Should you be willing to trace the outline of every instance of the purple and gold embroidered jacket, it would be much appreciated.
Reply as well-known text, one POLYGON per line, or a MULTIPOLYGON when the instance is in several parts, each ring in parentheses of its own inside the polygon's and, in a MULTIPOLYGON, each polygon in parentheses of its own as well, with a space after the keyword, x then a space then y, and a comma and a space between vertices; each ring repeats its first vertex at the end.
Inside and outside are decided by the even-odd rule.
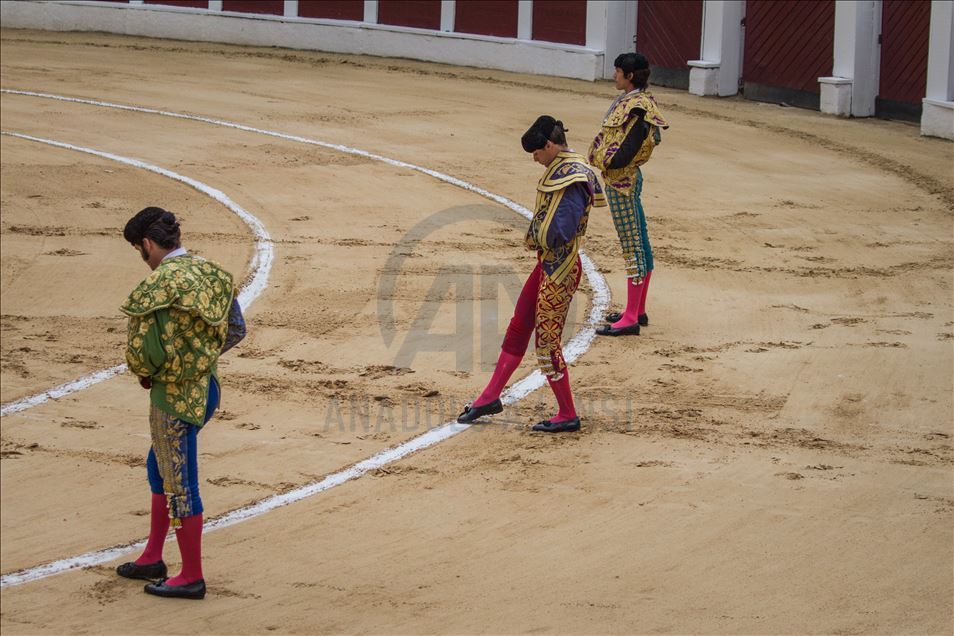
POLYGON ((608 205, 595 172, 586 162, 583 156, 573 151, 562 151, 547 168, 537 184, 537 197, 532 220, 525 239, 527 247, 538 252, 545 275, 559 284, 568 274, 576 260, 587 227, 589 211, 594 206, 600 207, 608 205))
POLYGON ((600 131, 594 139, 588 151, 587 158, 591 165, 600 170, 607 186, 625 195, 632 195, 636 183, 638 168, 649 160, 654 148, 660 142, 659 129, 667 129, 669 125, 660 112, 653 96, 647 92, 636 90, 618 97, 612 104, 604 118, 600 131), (631 160, 620 166, 613 160, 626 142, 634 139, 639 141, 639 146, 631 160))

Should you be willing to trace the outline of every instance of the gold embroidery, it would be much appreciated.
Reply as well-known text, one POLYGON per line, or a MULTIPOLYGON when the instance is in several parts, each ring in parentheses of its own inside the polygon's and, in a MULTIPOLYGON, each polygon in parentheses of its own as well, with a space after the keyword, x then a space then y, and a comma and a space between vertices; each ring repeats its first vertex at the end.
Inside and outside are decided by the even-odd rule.
POLYGON ((581 268, 579 258, 575 257, 568 275, 558 282, 544 273, 541 277, 541 282, 537 297, 535 316, 536 348, 538 367, 550 379, 556 381, 562 378, 566 368, 566 363, 563 356, 561 340, 570 303, 579 283, 581 268))
POLYGON ((588 151, 587 158, 590 164, 601 170, 607 187, 627 195, 631 194, 635 186, 637 168, 648 161, 657 142, 656 135, 659 128, 668 128, 668 122, 662 117, 654 97, 649 93, 641 91, 623 96, 612 106, 588 151), (649 133, 634 158, 628 165, 618 169, 611 169, 607 166, 638 120, 635 109, 642 109, 646 114, 644 119, 650 126, 649 133))
POLYGON ((150 425, 152 445, 168 503, 169 514, 174 527, 180 526, 179 519, 192 516, 192 502, 183 480, 183 473, 187 468, 187 459, 183 451, 182 442, 187 424, 162 410, 153 404, 150 409, 150 425))
POLYGON ((198 426, 203 426, 210 373, 215 373, 216 362, 228 332, 228 313, 232 300, 233 289, 231 275, 212 263, 201 259, 184 256, 166 260, 135 289, 121 308, 129 317, 129 336, 126 356, 130 369, 139 376, 148 376, 153 378, 152 401, 168 412, 198 426), (160 343, 151 345, 154 357, 165 357, 164 361, 150 360, 144 338, 155 326, 159 325, 160 343))
POLYGON ((582 156, 574 152, 565 151, 558 154, 556 159, 550 164, 538 183, 534 215, 525 238, 525 244, 530 249, 539 251, 546 271, 558 283, 562 283, 571 271, 586 231, 591 206, 606 206, 606 200, 601 187, 592 168, 588 166, 582 156), (591 198, 578 225, 574 239, 567 244, 552 248, 547 246, 546 238, 558 207, 567 187, 574 183, 586 184, 591 194, 591 198))
POLYGON ((647 256, 644 251, 639 229, 636 194, 628 196, 619 193, 610 188, 607 193, 614 224, 620 243, 625 261, 626 275, 634 285, 641 284, 648 270, 647 256))

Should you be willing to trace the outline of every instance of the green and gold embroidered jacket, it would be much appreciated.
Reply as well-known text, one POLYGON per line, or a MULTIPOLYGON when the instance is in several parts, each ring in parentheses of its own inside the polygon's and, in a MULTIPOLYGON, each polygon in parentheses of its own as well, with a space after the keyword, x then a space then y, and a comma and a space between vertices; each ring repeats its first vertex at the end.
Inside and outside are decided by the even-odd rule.
POLYGON ((558 284, 562 283, 574 265, 586 231, 590 208, 608 205, 595 172, 586 162, 583 156, 573 151, 562 151, 547 167, 537 186, 537 194, 533 217, 525 239, 528 248, 539 252, 544 273, 558 284), (584 186, 587 194, 572 238, 564 243, 556 244, 548 240, 551 228, 557 221, 556 217, 568 188, 576 183, 584 186))
POLYGON ((234 292, 232 276, 218 265, 203 259, 185 255, 164 260, 154 271, 135 288, 121 307, 121 311, 129 316, 126 361, 131 371, 139 376, 152 378, 151 401, 156 407, 180 419, 198 426, 203 426, 210 378, 217 373, 217 359, 225 343, 228 327, 228 316, 234 292))
POLYGON ((628 196, 633 193, 638 168, 649 160, 654 148, 659 142, 659 128, 666 129, 669 125, 660 112, 655 99, 650 93, 642 91, 634 91, 617 98, 604 117, 600 131, 594 139, 588 151, 587 158, 591 165, 600 170, 607 186, 628 196), (632 161, 626 166, 615 169, 609 168, 609 163, 639 119, 639 111, 645 112, 644 120, 649 126, 649 132, 632 161))

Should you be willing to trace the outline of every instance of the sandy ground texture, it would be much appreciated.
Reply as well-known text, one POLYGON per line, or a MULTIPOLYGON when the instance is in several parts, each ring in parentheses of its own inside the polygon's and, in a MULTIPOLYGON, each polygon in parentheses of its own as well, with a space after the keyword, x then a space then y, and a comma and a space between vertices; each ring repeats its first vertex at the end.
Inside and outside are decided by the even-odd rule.
MULTIPOLYGON (((542 388, 489 422, 348 484, 204 537, 207 600, 197 603, 156 600, 111 572, 118 561, 2 589, 3 633, 656 633, 950 633, 954 627, 954 456, 952 452, 954 144, 918 136, 917 127, 893 122, 845 120, 737 99, 704 99, 661 88, 656 94, 672 125, 647 169, 644 197, 657 259, 648 308, 651 323, 638 338, 599 340, 570 370, 585 428, 578 434, 550 437, 529 432, 528 425, 553 413, 553 396, 542 388)), ((262 221, 276 243, 270 285, 249 310, 250 336, 223 360, 224 410, 200 435, 202 493, 208 518, 309 483, 446 421, 483 387, 532 256, 522 250, 523 219, 504 207, 420 173, 340 152, 202 123, 3 93, 1 128, 148 161, 217 187, 262 221)), ((571 145, 584 150, 614 92, 611 85, 385 59, 79 34, 2 30, 2 87, 185 112, 359 148, 445 172, 529 206, 540 170, 519 147, 519 135, 538 114, 551 113, 567 122, 571 145)), ((224 264, 241 280, 249 274, 253 235, 228 209, 180 182, 88 155, 4 135, 0 219, 2 298, 2 399, 4 404, 121 361, 125 324, 116 307, 147 269, 121 237, 121 226, 140 206, 160 204, 181 214, 187 247, 224 264)), ((148 527, 146 395, 127 374, 2 419, 2 573, 141 539, 148 527)), ((625 295, 621 258, 609 213, 593 213, 586 249, 610 283, 615 307, 625 295)), ((573 330, 579 329, 592 297, 585 284, 573 305, 573 330)), ((179 562, 171 540, 165 559, 179 562)))

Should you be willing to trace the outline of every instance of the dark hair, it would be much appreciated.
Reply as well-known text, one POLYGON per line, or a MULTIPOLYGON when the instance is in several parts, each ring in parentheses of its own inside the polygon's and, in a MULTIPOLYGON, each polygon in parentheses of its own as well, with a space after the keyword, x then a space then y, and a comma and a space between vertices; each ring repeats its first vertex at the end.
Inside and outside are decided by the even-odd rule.
POLYGON ((144 238, 148 238, 164 249, 172 249, 180 247, 180 226, 173 213, 158 207, 147 207, 139 212, 127 222, 123 232, 124 239, 134 245, 141 245, 144 238))
POLYGON ((565 133, 569 130, 564 125, 562 121, 556 119, 548 115, 541 115, 534 123, 524 134, 521 139, 523 149, 527 152, 533 152, 546 146, 547 140, 562 146, 567 145, 565 133))
POLYGON ((648 88, 648 82, 650 75, 650 68, 648 60, 645 56, 639 53, 630 52, 619 55, 614 62, 614 66, 621 69, 626 77, 632 74, 631 80, 635 88, 644 89, 648 88))

